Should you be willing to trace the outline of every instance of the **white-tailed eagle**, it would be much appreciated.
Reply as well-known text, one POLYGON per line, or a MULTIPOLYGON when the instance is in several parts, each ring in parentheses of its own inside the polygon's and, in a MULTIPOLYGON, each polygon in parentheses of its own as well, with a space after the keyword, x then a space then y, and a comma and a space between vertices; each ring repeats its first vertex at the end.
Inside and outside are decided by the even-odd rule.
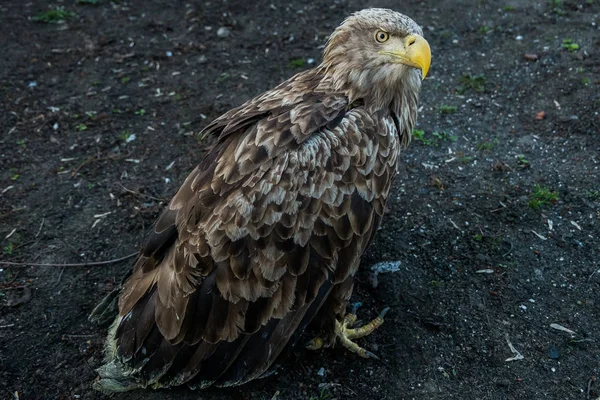
POLYGON ((239 385, 267 374, 275 362, 292 348, 310 323, 317 327, 316 347, 332 345, 336 341, 363 356, 373 355, 350 341, 373 330, 382 322, 381 317, 363 328, 350 329, 354 316, 345 314, 360 259, 378 228, 395 174, 402 146, 409 143, 416 119, 420 85, 430 66, 431 52, 419 26, 410 18, 388 9, 367 9, 351 15, 333 32, 325 47, 322 63, 313 69, 304 71, 216 119, 204 131, 219 138, 207 155, 190 174, 157 221, 128 278, 124 282, 118 296, 118 313, 107 338, 105 365, 101 366, 95 387, 107 393, 147 387, 157 388, 186 384, 193 388, 239 385))

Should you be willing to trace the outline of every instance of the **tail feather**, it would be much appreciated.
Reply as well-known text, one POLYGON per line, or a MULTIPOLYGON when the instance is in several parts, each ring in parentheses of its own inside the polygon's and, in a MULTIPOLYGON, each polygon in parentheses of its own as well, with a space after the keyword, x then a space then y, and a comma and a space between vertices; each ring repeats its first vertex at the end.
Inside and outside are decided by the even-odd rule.
POLYGON ((219 387, 238 386, 257 378, 263 377, 271 371, 274 363, 283 353, 288 353, 295 345, 307 326, 320 309, 332 288, 332 282, 328 279, 320 288, 314 301, 298 308, 294 313, 288 313, 283 319, 273 319, 250 337, 243 350, 225 373, 214 384, 219 387))
POLYGON ((92 322, 96 323, 101 326, 107 325, 113 321, 118 312, 118 299, 119 289, 116 289, 111 292, 93 309, 88 318, 92 322))
MULTIPOLYGON (((241 352, 245 347, 252 335, 240 335, 237 339, 231 342, 222 342, 212 345, 211 352, 203 357, 190 358, 187 363, 179 370, 173 369, 170 373, 173 377, 171 384, 176 385, 186 383, 193 388, 206 388, 214 384, 238 357, 241 352)), ((209 345, 205 341, 205 345, 209 345)))

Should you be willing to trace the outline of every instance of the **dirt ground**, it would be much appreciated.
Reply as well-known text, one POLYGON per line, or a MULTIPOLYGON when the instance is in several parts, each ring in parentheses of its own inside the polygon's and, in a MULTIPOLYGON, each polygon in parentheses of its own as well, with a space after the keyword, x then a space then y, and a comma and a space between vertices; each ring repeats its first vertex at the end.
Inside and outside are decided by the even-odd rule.
MULTIPOLYGON (((121 399, 523 399, 597 399, 600 395, 600 34, 600 1, 590 0, 325 1, 299 2, 254 1, 82 0, 27 1, 5 0, 0 5, 0 237, 3 261, 63 264, 116 259, 137 251, 149 226, 190 170, 198 163, 211 140, 197 135, 213 118, 318 61, 326 36, 351 12, 369 6, 385 6, 408 14, 421 24, 434 52, 430 75, 423 85, 419 125, 415 141, 404 154, 386 220, 364 259, 353 301, 363 301, 360 318, 373 318, 384 306, 392 307, 384 326, 361 343, 382 357, 380 361, 364 360, 338 349, 315 352, 300 350, 273 376, 237 390, 193 392, 185 388, 155 392, 135 391, 114 397, 121 399), (375 289, 369 266, 382 261, 400 261, 399 271, 380 274, 375 289), (59 5, 68 13, 62 24, 34 21, 59 5)), ((88 323, 87 314, 120 280, 133 260, 94 266, 0 266, 0 399, 99 399, 105 397, 91 389, 106 330, 88 323)))

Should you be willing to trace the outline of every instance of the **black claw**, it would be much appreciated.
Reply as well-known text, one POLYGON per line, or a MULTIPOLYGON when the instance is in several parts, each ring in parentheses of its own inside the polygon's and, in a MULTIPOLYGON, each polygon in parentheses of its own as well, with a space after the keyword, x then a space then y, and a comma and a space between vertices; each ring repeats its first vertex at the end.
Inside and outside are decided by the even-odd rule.
POLYGON ((384 308, 380 313, 378 317, 383 319, 384 317, 390 309, 390 307, 388 307, 384 308))

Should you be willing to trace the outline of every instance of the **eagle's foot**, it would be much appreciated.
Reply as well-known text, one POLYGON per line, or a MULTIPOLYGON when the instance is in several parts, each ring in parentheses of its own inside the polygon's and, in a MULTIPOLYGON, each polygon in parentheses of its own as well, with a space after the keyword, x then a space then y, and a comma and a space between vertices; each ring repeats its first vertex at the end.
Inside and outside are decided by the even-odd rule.
MULTIPOLYGON (((357 339, 369 335, 383 324, 385 314, 389 311, 389 307, 382 310, 378 317, 366 324, 358 328, 352 328, 356 323, 357 318, 356 311, 361 303, 356 303, 350 313, 346 315, 342 322, 335 320, 335 331, 337 339, 341 345, 350 351, 364 358, 369 358, 380 359, 375 354, 361 347, 352 340, 357 339)), ((324 343, 323 339, 317 337, 307 343, 306 348, 313 350, 319 349, 323 347, 324 343)))
POLYGON ((364 358, 369 358, 380 359, 375 354, 361 347, 352 340, 361 338, 370 334, 383 324, 385 315, 389 310, 389 308, 385 308, 379 315, 379 316, 366 324, 358 328, 352 328, 356 323, 357 318, 356 311, 361 304, 356 302, 351 313, 347 314, 341 323, 336 320, 336 327, 335 327, 337 338, 340 344, 350 351, 355 353, 364 358))

